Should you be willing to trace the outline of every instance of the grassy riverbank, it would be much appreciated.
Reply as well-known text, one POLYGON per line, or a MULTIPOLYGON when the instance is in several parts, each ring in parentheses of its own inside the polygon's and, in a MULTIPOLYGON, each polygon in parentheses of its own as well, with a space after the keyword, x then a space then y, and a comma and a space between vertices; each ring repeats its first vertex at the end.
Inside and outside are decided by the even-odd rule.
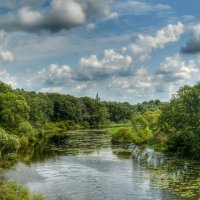
POLYGON ((0 183, 0 199, 3 200, 42 200, 44 199, 42 195, 31 194, 29 190, 25 187, 15 183, 0 183))

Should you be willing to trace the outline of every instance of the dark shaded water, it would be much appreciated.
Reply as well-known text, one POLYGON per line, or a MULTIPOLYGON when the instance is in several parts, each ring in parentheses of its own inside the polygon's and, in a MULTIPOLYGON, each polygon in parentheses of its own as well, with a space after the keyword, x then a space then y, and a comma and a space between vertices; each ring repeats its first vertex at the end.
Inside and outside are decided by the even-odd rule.
POLYGON ((132 159, 131 155, 126 151, 122 149, 114 149, 109 146, 109 137, 103 133, 83 132, 68 134, 68 140, 63 140, 62 148, 61 150, 57 144, 53 147, 54 151, 54 155, 49 158, 42 159, 35 161, 34 156, 29 164, 24 164, 24 162, 19 162, 16 166, 9 170, 4 175, 4 177, 12 179, 29 187, 32 192, 43 193, 48 200, 134 200, 173 200, 184 199, 168 191, 155 186, 151 172, 146 165, 143 165, 135 159, 132 159), (64 148, 65 144, 68 148, 64 148))

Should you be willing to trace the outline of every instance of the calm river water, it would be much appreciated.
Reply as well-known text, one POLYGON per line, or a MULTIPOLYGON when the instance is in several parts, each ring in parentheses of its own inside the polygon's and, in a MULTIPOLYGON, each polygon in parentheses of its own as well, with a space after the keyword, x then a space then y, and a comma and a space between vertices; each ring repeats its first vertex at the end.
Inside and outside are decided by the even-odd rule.
MULTIPOLYGON (((80 132, 78 133, 72 133, 67 136, 67 140, 62 138, 67 147, 65 150, 56 148, 56 151, 54 145, 54 154, 48 157, 46 153, 44 159, 41 152, 37 155, 37 159, 33 158, 30 162, 21 161, 4 174, 4 178, 14 180, 29 187, 32 192, 41 193, 44 195, 47 200, 163 200, 177 200, 184 199, 168 191, 155 186, 152 174, 148 167, 137 160, 139 159, 133 159, 131 155, 122 149, 111 148, 109 141, 109 137, 101 133, 85 132, 80 132)), ((50 147, 47 145, 48 152, 50 147)))

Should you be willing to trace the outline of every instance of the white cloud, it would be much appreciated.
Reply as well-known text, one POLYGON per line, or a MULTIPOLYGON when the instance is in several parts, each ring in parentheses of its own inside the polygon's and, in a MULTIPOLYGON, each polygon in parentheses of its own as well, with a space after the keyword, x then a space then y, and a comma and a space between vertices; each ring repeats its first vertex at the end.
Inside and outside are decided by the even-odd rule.
POLYGON ((88 85, 85 83, 80 84, 76 85, 75 89, 76 87, 76 90, 81 91, 79 90, 84 90, 88 88, 88 85))
POLYGON ((18 86, 17 79, 17 77, 12 75, 5 70, 0 70, 0 79, 1 81, 10 85, 15 88, 18 86))
POLYGON ((162 94, 166 97, 164 98, 170 98, 172 94, 176 93, 176 92, 179 88, 180 87, 186 84, 192 84, 197 81, 200 74, 200 71, 198 67, 198 59, 192 60, 188 60, 186 61, 181 58, 180 54, 174 54, 174 55, 170 57, 166 57, 164 61, 160 64, 159 68, 153 76, 152 80, 154 84, 155 92, 156 95, 162 94))
POLYGON ((131 56, 127 55, 123 55, 114 51, 113 49, 108 49, 104 51, 104 57, 100 60, 98 59, 96 55, 92 55, 87 58, 83 57, 80 60, 80 64, 79 73, 77 78, 80 79, 87 80, 102 79, 115 75, 126 75, 130 73, 131 68, 133 61, 131 56))
POLYGON ((109 84, 109 88, 112 90, 113 89, 125 94, 146 95, 154 90, 154 84, 152 81, 152 76, 147 69, 143 68, 141 68, 137 70, 134 75, 127 77, 113 77, 109 84))
POLYGON ((197 62, 196 60, 183 61, 180 56, 179 54, 175 54, 174 56, 165 58, 165 60, 164 62, 160 64, 160 68, 157 73, 157 77, 160 81, 167 82, 179 83, 184 84, 186 81, 191 79, 191 78, 199 75, 199 71, 198 67, 197 62))
MULTIPOLYGON (((51 85, 55 86, 56 85, 62 85, 69 82, 71 80, 72 74, 71 68, 69 66, 65 65, 60 66, 56 64, 52 64, 46 69, 42 69, 40 72, 39 70, 38 74, 36 78, 36 82, 39 78, 43 83, 43 84, 48 86, 51 85)), ((34 79, 33 81, 35 81, 34 79)))
POLYGON ((14 57, 12 53, 8 51, 4 51, 0 52, 0 60, 2 60, 8 62, 12 62, 14 59, 14 57))
POLYGON ((96 27, 97 26, 93 23, 88 23, 86 27, 86 28, 89 32, 89 30, 94 30, 96 27))
POLYGON ((113 77, 110 81, 108 86, 111 93, 116 93, 120 96, 125 96, 131 102, 131 96, 136 98, 151 99, 157 99, 162 98, 166 100, 166 98, 170 98, 172 94, 176 92, 180 87, 186 84, 190 84, 198 80, 200 73, 198 66, 198 60, 190 60, 184 61, 179 54, 176 54, 171 57, 166 57, 164 61, 160 65, 158 70, 154 73, 149 70, 150 69, 144 68, 139 68, 132 76, 126 77, 113 77))
POLYGON ((14 56, 11 52, 7 50, 7 38, 8 34, 5 31, 1 30, 0 31, 0 60, 4 62, 12 62, 14 60, 14 56))
POLYGON ((43 8, 38 8, 36 9, 24 3, 24 6, 18 8, 18 10, 11 11, 7 13, 0 15, 0 24, 1 28, 7 31, 34 31, 47 30, 52 32, 56 32, 64 29, 68 29, 85 24, 89 19, 99 16, 102 16, 108 18, 117 18, 117 12, 111 12, 110 9, 111 0, 102 0, 104 1, 90 0, 83 1, 79 0, 51 0, 49 7, 43 8))
POLYGON ((33 10, 29 7, 24 7, 20 8, 17 12, 7 13, 9 14, 3 14, 1 15, 0 24, 1 28, 2 28, 8 31, 23 30, 27 30, 31 31, 40 29, 52 31, 52 32, 61 30, 62 29, 68 29, 82 24, 85 23, 86 17, 84 12, 79 3, 78 3, 73 0, 53 0, 50 5, 49 9, 46 11, 37 11, 33 10))
POLYGON ((65 65, 52 64, 47 67, 44 67, 41 71, 40 69, 37 73, 33 73, 32 76, 27 79, 23 79, 20 81, 25 85, 22 87, 28 90, 33 90, 41 92, 54 93, 54 92, 63 93, 75 94, 77 83, 76 83, 72 80, 73 72, 69 66, 65 65))
POLYGON ((170 24, 164 28, 158 31, 154 37, 153 36, 145 35, 147 36, 141 35, 140 36, 139 34, 137 43, 135 44, 130 45, 129 49, 135 54, 140 54, 140 60, 142 61, 150 57, 150 53, 151 53, 153 49, 164 48, 166 44, 173 42, 175 42, 179 40, 184 31, 184 26, 183 24, 179 22, 178 24, 174 25, 170 24))
POLYGON ((119 14, 118 12, 111 12, 113 13, 109 13, 106 18, 106 19, 110 20, 118 18, 119 14))
POLYGON ((44 87, 46 88, 42 88, 41 87, 40 92, 49 93, 64 93, 64 87, 44 87))

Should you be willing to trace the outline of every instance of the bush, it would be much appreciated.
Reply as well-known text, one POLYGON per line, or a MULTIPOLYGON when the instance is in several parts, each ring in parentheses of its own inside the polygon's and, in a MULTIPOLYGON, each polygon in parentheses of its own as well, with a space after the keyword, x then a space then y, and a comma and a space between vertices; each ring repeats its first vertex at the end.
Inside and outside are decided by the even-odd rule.
POLYGON ((17 129, 18 134, 22 136, 29 136, 27 137, 31 136, 30 137, 33 135, 33 131, 34 132, 32 127, 30 123, 28 122, 21 122, 19 125, 19 127, 17 129))
POLYGON ((137 130, 134 130, 132 134, 132 136, 134 143, 139 144, 145 144, 149 142, 153 137, 153 134, 151 130, 147 127, 143 128, 137 128, 137 130))
POLYGON ((0 149, 2 157, 4 157, 6 153, 7 154, 12 153, 16 153, 18 150, 20 145, 19 144, 19 139, 18 137, 14 135, 10 135, 6 133, 3 129, 0 129, 0 149))
POLYGON ((29 141, 27 137, 26 136, 22 136, 20 140, 20 150, 22 150, 23 148, 23 150, 27 149, 28 145, 29 145, 29 141))
POLYGON ((128 144, 133 142, 133 138, 132 134, 128 128, 123 128, 119 129, 116 133, 112 135, 112 139, 111 140, 112 144, 128 144))

